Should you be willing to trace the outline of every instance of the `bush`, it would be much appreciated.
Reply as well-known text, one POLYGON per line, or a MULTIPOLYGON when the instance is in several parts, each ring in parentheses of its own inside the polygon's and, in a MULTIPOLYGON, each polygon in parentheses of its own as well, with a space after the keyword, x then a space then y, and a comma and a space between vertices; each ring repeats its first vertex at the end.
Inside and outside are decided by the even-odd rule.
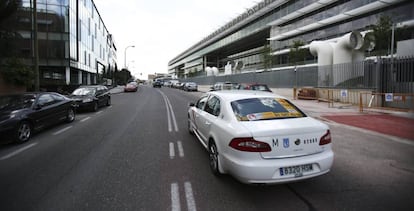
POLYGON ((28 87, 32 84, 34 77, 34 71, 29 67, 23 63, 20 59, 14 58, 9 58, 11 59, 6 59, 5 64, 1 66, 0 72, 2 75, 4 80, 9 83, 15 85, 24 86, 28 87))

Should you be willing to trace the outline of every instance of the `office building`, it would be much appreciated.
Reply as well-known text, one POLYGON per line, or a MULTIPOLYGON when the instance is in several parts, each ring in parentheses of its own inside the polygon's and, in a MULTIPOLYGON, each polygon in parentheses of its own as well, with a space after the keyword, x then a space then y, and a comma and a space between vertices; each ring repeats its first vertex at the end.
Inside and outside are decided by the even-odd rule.
MULTIPOLYGON (((116 47, 113 36, 106 27, 93 0, 37 0, 37 17, 39 68, 40 89, 45 90, 51 90, 55 91, 59 88, 110 82, 113 77, 113 73, 117 70, 116 47)), ((33 0, 19 0, 17 9, 4 21, 2 21, 2 33, 10 35, 1 37, 0 47, 2 48, 0 56, 3 62, 9 58, 19 58, 27 65, 32 68, 34 64, 35 53, 34 46, 34 14, 33 10, 34 4, 33 0)))
MULTIPOLYGON (((309 47, 312 41, 331 41, 336 40, 345 35, 354 32, 352 39, 365 38, 366 34, 372 30, 373 26, 377 24, 381 17, 389 17, 395 27, 405 30, 404 36, 395 37, 396 40, 409 40, 414 38, 413 28, 414 24, 414 1, 406 0, 264 0, 232 20, 171 60, 168 65, 168 73, 182 78, 213 74, 227 74, 226 66, 230 66, 231 74, 262 70, 275 70, 293 64, 293 58, 290 54, 292 48, 306 49, 301 58, 300 64, 318 64, 317 56, 311 54, 309 47)), ((376 48, 370 47, 361 48, 366 57, 378 53, 376 48)), ((376 40, 377 44, 381 42, 389 42, 385 40, 376 40)), ((387 50, 383 55, 389 54, 392 48, 387 50)))

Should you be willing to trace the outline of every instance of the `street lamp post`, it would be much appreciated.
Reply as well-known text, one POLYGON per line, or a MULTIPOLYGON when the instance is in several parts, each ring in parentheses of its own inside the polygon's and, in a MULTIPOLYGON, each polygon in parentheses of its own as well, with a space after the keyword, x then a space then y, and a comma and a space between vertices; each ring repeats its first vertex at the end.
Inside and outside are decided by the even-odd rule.
POLYGON ((124 68, 126 69, 127 68, 126 63, 126 55, 127 49, 130 47, 134 47, 132 48, 136 47, 133 45, 129 45, 131 46, 127 46, 124 51, 124 68))

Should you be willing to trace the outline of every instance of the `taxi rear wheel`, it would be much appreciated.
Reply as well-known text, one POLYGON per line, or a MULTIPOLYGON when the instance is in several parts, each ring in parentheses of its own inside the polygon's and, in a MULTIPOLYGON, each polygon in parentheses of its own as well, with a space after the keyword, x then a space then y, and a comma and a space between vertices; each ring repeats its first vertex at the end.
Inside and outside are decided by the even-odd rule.
POLYGON ((188 122, 187 120, 188 124, 188 132, 193 135, 194 133, 193 126, 192 128, 190 117, 188 117, 188 122))
POLYGON ((210 168, 212 172, 215 176, 217 176, 221 175, 219 168, 219 164, 218 159, 219 154, 217 150, 217 148, 214 142, 215 141, 211 141, 209 145, 209 154, 210 168))

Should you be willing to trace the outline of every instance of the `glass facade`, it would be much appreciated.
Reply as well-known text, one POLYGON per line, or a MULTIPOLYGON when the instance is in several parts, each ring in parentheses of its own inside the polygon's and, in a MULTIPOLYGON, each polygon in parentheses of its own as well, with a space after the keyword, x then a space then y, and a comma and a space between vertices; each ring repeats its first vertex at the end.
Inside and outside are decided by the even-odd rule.
MULTIPOLYGON (((414 20, 414 2, 410 1, 393 1, 385 3, 377 0, 340 0, 324 1, 324 4, 320 4, 318 0, 294 0, 290 1, 278 1, 285 3, 275 6, 264 14, 259 16, 241 27, 213 42, 209 40, 202 40, 206 43, 212 43, 207 45, 202 42, 187 50, 169 62, 169 74, 176 74, 179 72, 189 72, 186 68, 188 63, 201 58, 205 58, 202 65, 203 69, 211 64, 216 63, 220 71, 224 71, 224 66, 228 60, 236 63, 241 60, 244 65, 242 71, 248 71, 263 68, 264 64, 263 51, 259 50, 267 45, 270 45, 272 52, 279 52, 272 59, 272 66, 276 67, 285 65, 289 65, 289 50, 295 41, 301 41, 305 45, 314 40, 324 40, 339 37, 351 31, 357 30, 362 31, 366 30, 375 25, 380 17, 385 15, 391 17, 394 23, 398 23, 414 20), (310 25, 328 20, 331 20, 330 24, 320 26, 310 29, 305 29, 310 25), (254 35, 256 39, 262 39, 261 46, 251 44, 252 39, 248 39, 254 35), (270 32, 265 36, 257 36, 257 34, 266 30, 270 32), (358 15, 342 15, 353 11, 358 15), (207 58, 217 57, 217 61, 212 61, 207 58), (302 9, 308 11, 305 13, 296 12, 302 9), (273 41, 271 37, 281 37, 273 41), (271 23, 276 21, 276 25, 271 23)), ((304 63, 310 63, 315 62, 315 58, 307 52, 304 63)), ((271 7, 275 1, 264 1, 258 4, 268 3, 267 7, 271 7)), ((412 26, 408 30, 413 31, 412 26)))
MULTIPOLYGON (((53 90, 57 86, 88 84, 94 84, 99 83, 97 74, 102 72, 113 71, 116 66, 116 48, 113 40, 106 28, 97 10, 93 0, 37 0, 37 12, 39 56, 40 86, 41 88, 53 90)), ((23 59, 27 65, 33 66, 34 53, 33 44, 34 29, 33 26, 33 0, 22 0, 16 12, 10 15, 1 29, 2 34, 9 34, 12 36, 0 36, 0 44, 2 49, 6 49, 7 53, 0 54, 1 58, 19 57, 23 59)))

